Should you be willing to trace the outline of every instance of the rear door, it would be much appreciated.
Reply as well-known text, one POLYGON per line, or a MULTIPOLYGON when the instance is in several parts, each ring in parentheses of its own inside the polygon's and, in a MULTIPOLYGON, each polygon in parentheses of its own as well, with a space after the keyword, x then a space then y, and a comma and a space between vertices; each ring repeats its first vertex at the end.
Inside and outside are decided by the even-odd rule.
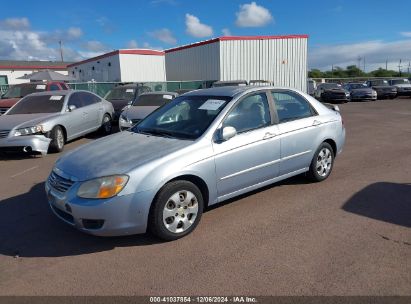
POLYGON ((247 95, 237 102, 223 121, 221 128, 228 126, 234 127, 237 131, 237 135, 225 142, 213 142, 217 179, 217 187, 220 200, 228 198, 243 192, 248 188, 271 179, 277 176, 279 172, 280 150, 280 143, 278 127, 272 123, 273 119, 266 92, 260 92, 247 95))
POLYGON ((279 122, 278 126, 281 137, 281 152, 280 175, 284 175, 290 173, 309 167, 314 153, 316 149, 316 140, 319 133, 319 128, 324 127, 323 123, 314 109, 306 99, 301 95, 293 91, 283 90, 273 90, 271 93, 277 113, 279 122))

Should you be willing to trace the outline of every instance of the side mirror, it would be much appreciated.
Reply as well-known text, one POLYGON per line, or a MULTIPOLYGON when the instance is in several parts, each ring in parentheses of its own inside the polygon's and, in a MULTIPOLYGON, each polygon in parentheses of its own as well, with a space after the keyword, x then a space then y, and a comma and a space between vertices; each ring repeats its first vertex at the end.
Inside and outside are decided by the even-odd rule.
POLYGON ((69 105, 68 107, 68 111, 71 112, 75 110, 76 108, 76 106, 74 105, 69 105))
POLYGON ((226 141, 237 135, 237 132, 235 128, 230 126, 228 126, 221 129, 220 129, 218 138, 220 142, 221 141, 226 141))
POLYGON ((130 107, 132 105, 133 101, 132 100, 127 103, 130 107))

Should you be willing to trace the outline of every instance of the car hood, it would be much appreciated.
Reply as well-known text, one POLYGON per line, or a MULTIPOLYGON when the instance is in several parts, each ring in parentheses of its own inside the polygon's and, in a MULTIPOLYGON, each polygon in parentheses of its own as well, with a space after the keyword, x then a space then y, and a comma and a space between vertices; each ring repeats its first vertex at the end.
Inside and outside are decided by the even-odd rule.
POLYGON ((21 99, 19 98, 10 98, 6 99, 0 99, 0 107, 9 108, 13 106, 15 104, 21 99))
POLYGON ((22 114, 8 115, 4 115, 0 116, 0 130, 10 130, 17 127, 19 128, 28 127, 34 126, 43 122, 47 119, 49 119, 60 115, 60 113, 39 113, 35 114, 22 114))
POLYGON ((69 152, 60 158, 56 163, 56 167, 65 173, 82 181, 109 175, 128 173, 135 168, 166 156, 191 144, 191 141, 140 134, 127 131, 108 136, 82 146, 69 152))
POLYGON ((136 119, 142 119, 155 110, 159 108, 159 106, 131 106, 124 110, 123 115, 127 117, 127 118, 131 120, 136 119))
POLYGON ((371 88, 360 88, 356 89, 352 89, 351 92, 354 93, 372 93, 373 91, 373 89, 371 88))

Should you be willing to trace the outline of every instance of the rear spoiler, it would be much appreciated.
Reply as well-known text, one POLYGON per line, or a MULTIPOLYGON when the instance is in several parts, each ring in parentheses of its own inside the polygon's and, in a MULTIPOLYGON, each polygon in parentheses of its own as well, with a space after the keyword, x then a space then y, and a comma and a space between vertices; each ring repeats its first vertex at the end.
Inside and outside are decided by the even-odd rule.
POLYGON ((340 112, 340 110, 338 106, 333 104, 325 103, 324 104, 325 106, 337 112, 340 112))

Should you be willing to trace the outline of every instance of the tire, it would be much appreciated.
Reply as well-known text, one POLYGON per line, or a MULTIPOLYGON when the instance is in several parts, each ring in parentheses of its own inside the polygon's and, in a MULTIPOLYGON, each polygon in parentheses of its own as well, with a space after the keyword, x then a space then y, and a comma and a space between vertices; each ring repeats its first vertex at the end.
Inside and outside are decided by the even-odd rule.
POLYGON ((112 119, 110 115, 106 114, 103 117, 101 126, 99 130, 102 135, 107 135, 111 134, 112 130, 112 119))
POLYGON ((148 223, 148 229, 152 234, 161 239, 167 241, 175 240, 185 236, 193 231, 200 221, 204 206, 203 198, 200 190, 193 183, 182 180, 178 180, 167 184, 157 193, 150 211, 148 223))
POLYGON ((65 138, 63 129, 59 126, 55 126, 50 133, 50 135, 49 137, 51 140, 49 147, 49 151, 53 153, 58 153, 63 151, 65 142, 65 138))
POLYGON ((323 142, 318 148, 312 160, 307 176, 311 181, 315 182, 319 182, 324 180, 328 178, 331 173, 334 163, 334 158, 335 158, 333 150, 330 144, 323 142))

